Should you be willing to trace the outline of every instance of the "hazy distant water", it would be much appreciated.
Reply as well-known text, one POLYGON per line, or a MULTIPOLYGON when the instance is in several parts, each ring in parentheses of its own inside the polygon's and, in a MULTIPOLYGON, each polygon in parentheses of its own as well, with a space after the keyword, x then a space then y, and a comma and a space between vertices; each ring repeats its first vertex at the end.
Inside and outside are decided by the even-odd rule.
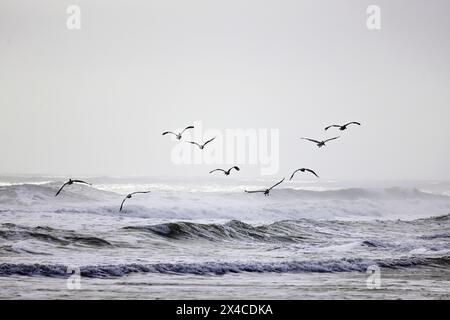
POLYGON ((95 187, 69 186, 58 198, 53 197, 61 183, 49 177, 0 177, 0 298, 119 298, 164 299, 187 298, 292 298, 296 299, 325 298, 449 298, 450 278, 450 182, 364 182, 308 181, 283 184, 268 197, 258 194, 244 194, 243 189, 263 188, 271 183, 264 180, 238 180, 223 178, 196 181, 159 178, 147 179, 92 178, 95 187), (81 290, 69 290, 66 285, 68 266, 81 268, 81 290), (381 288, 372 290, 367 287, 367 267, 379 266, 381 273, 381 288), (150 194, 136 196, 125 203, 125 213, 117 213, 121 201, 126 192, 151 189, 150 194))

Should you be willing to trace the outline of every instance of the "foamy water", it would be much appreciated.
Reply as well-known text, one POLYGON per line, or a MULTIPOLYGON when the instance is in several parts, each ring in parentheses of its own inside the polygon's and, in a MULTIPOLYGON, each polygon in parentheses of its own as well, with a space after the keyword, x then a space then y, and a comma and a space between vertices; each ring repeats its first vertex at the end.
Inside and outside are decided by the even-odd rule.
POLYGON ((244 189, 265 189, 272 181, 252 180, 216 179, 197 181, 158 178, 144 179, 92 178, 93 187, 78 185, 68 186, 58 197, 54 196, 62 182, 47 177, 39 178, 0 178, 0 274, 1 298, 218 298, 395 298, 400 291, 404 297, 448 298, 450 254, 450 209, 449 184, 445 182, 361 183, 326 181, 288 182, 273 190, 270 196, 243 193, 244 189), (381 268, 383 291, 374 291, 367 288, 367 268, 375 265, 381 268), (70 291, 66 285, 68 267, 80 268, 82 289, 70 291), (121 201, 128 192, 151 189, 149 194, 138 195, 126 201, 123 213, 118 212, 121 201))

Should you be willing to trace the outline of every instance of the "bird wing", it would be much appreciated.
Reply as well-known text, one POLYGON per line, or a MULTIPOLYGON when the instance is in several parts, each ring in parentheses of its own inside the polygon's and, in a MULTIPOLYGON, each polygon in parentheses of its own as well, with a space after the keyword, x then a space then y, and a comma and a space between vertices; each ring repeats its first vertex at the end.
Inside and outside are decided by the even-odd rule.
POLYGON ((283 179, 268 189, 271 190, 272 189, 283 182, 285 179, 284 177, 283 179))
POLYGON ((131 195, 138 194, 144 194, 152 192, 150 191, 139 191, 131 193, 131 195))
POLYGON ((176 137, 177 135, 177 134, 173 132, 169 131, 165 131, 167 132, 163 132, 162 135, 171 134, 175 135, 176 137))
POLYGON ((350 122, 344 125, 347 126, 351 124, 362 125, 358 122, 350 122))
POLYGON ((237 166, 234 166, 228 170, 231 171, 233 169, 237 170, 235 171, 240 171, 240 168, 237 166))
POLYGON ((305 170, 313 174, 318 178, 320 177, 312 170, 307 168, 302 168, 305 170))
POLYGON ((120 208, 119 212, 121 212, 122 211, 124 202, 127 200, 127 197, 125 197, 122 202, 120 208))
POLYGON ((261 190, 251 191, 243 190, 247 193, 258 193, 265 192, 265 190, 261 190))
POLYGON ((71 180, 75 183, 80 183, 90 185, 92 184, 81 180, 71 180))
POLYGON ((67 182, 63 184, 56 194, 55 197, 58 196, 63 189, 68 183, 69 182, 67 182))
POLYGON ((332 127, 340 127, 340 125, 332 125, 328 126, 324 129, 327 130, 332 127))
POLYGON ((315 143, 319 143, 321 142, 313 139, 305 138, 300 138, 302 139, 310 141, 315 143))
POLYGON ((197 143, 192 141, 188 141, 189 143, 197 145, 199 147, 201 147, 201 145, 197 143))
POLYGON ((207 141, 203 144, 203 146, 207 146, 205 145, 207 144, 214 140, 216 137, 213 138, 207 141))
POLYGON ((289 180, 290 180, 294 177, 295 173, 299 171, 300 170, 302 169, 298 169, 294 171, 291 176, 289 180))
POLYGON ((181 134, 185 133, 183 132, 189 129, 193 129, 195 127, 193 126, 190 126, 186 127, 183 131, 182 130, 180 134, 181 134))
POLYGON ((211 171, 208 173, 212 173, 216 171, 220 171, 227 172, 225 170, 221 169, 215 169, 211 171))
POLYGON ((334 137, 326 140, 323 142, 326 142, 337 139, 338 138, 340 137, 338 136, 336 137, 334 137))

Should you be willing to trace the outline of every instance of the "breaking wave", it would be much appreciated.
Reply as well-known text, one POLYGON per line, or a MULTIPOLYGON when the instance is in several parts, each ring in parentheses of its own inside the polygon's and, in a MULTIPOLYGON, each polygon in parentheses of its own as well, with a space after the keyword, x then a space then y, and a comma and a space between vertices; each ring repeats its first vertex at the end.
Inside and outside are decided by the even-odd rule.
POLYGON ((49 204, 68 203, 79 202, 84 203, 95 202, 114 198, 114 193, 101 190, 83 185, 75 185, 65 188, 59 197, 54 196, 64 182, 51 182, 53 183, 37 184, 22 184, 6 186, 0 186, 0 203, 12 206, 32 206, 49 204))
MULTIPOLYGON (((346 227, 350 228, 354 223, 350 221, 318 221, 310 219, 300 219, 296 220, 283 220, 274 222, 269 224, 253 225, 237 220, 232 220, 223 224, 215 223, 210 224, 181 221, 150 225, 136 225, 123 227, 123 230, 137 232, 170 240, 195 240, 222 241, 226 240, 233 241, 270 242, 271 243, 277 242, 302 243, 317 242, 320 238, 339 235, 339 232, 335 234, 335 228, 339 226, 339 231, 345 230, 346 227)), ((427 224, 434 223, 438 223, 450 217, 450 215, 446 215, 408 221, 398 221, 399 223, 408 224, 412 226, 426 222, 427 224)), ((381 248, 393 246, 391 244, 372 239, 362 240, 361 245, 369 247, 377 247, 381 248)), ((418 238, 425 239, 450 238, 450 234, 446 233, 440 233, 438 234, 423 235, 418 238)), ((382 221, 373 221, 369 223, 373 227, 383 223, 382 221)))
MULTIPOLYGON (((257 219, 268 221, 291 220, 306 218, 320 219, 351 218, 373 219, 392 218, 410 219, 442 214, 450 212, 450 196, 429 193, 411 188, 355 188, 321 191, 314 191, 289 188, 281 188, 273 192, 270 197, 263 197, 259 194, 244 194, 243 190, 208 192, 155 190, 149 197, 137 197, 127 202, 122 213, 134 217, 183 220, 190 219, 219 219, 251 221, 257 219)), ((60 213, 116 215, 124 195, 83 185, 74 185, 67 188, 56 198, 55 194, 61 183, 47 183, 38 185, 31 184, 0 186, 0 213, 29 212, 47 212, 60 213)), ((171 227, 166 226, 170 234, 171 227)))
MULTIPOLYGON (((425 192, 415 188, 394 187, 388 188, 352 188, 318 191, 314 191, 296 188, 282 188, 278 189, 273 193, 283 197, 295 196, 296 198, 309 199, 378 199, 382 198, 389 199, 427 198, 444 199, 449 197, 445 195, 425 192)), ((46 201, 55 199, 55 194, 64 182, 52 182, 41 184, 23 184, 0 186, 0 202, 6 202, 9 200, 13 200, 27 204, 31 201, 46 201)), ((106 191, 83 185, 75 185, 65 188, 64 195, 65 200, 77 198, 80 200, 101 200, 116 195, 114 192, 106 191)), ((209 193, 242 193, 244 186, 242 186, 242 190, 238 190, 227 192, 223 191, 211 192, 209 193)), ((189 193, 183 190, 179 192, 189 193)), ((192 194, 197 192, 191 191, 192 194)), ((176 192, 176 190, 171 191, 176 192)))
POLYGON ((101 238, 87 235, 83 235, 70 230, 55 229, 48 227, 40 227, 40 226, 31 228, 29 227, 21 226, 9 223, 0 224, 0 238, 11 241, 18 241, 32 239, 62 246, 73 245, 79 245, 96 247, 111 246, 113 245, 111 243, 101 238))
POLYGON ((132 226, 124 227, 125 230, 137 231, 151 234, 165 238, 174 239, 204 239, 212 241, 225 240, 246 240, 268 242, 296 242, 306 240, 308 235, 301 230, 296 221, 282 221, 273 223, 269 225, 255 226, 236 220, 232 220, 224 224, 205 224, 189 222, 177 222, 143 226, 132 226))
MULTIPOLYGON (((197 275, 222 275, 230 273, 241 273, 245 272, 256 273, 323 273, 346 272, 365 272, 369 266, 377 265, 382 268, 394 269, 416 267, 446 267, 450 266, 450 256, 435 258, 414 258, 379 260, 346 259, 319 261, 295 261, 273 262, 216 262, 194 263, 170 263, 106 265, 84 266, 80 268, 80 275, 84 277, 95 278, 111 278, 120 277, 136 273, 188 274, 197 275)), ((10 276, 14 275, 29 276, 62 277, 68 277, 68 267, 63 265, 25 264, 13 264, 5 263, 0 265, 0 276, 10 276)))

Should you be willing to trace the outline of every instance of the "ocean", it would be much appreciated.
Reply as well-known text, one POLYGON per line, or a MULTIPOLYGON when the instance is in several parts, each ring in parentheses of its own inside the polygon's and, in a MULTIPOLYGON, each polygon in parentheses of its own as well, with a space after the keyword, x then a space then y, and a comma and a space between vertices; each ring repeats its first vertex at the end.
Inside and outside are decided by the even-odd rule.
POLYGON ((247 194, 243 190, 264 189, 278 179, 236 179, 232 176, 197 180, 155 177, 147 178, 90 177, 93 186, 79 185, 67 186, 57 198, 55 194, 66 179, 52 177, 2 176, 0 182, 0 299, 450 299, 450 181, 393 181, 389 182, 333 181, 288 181, 273 189, 267 198, 261 193, 247 194), (119 207, 127 193, 145 190, 152 193, 136 195, 125 202, 123 211, 119 213, 119 207))

